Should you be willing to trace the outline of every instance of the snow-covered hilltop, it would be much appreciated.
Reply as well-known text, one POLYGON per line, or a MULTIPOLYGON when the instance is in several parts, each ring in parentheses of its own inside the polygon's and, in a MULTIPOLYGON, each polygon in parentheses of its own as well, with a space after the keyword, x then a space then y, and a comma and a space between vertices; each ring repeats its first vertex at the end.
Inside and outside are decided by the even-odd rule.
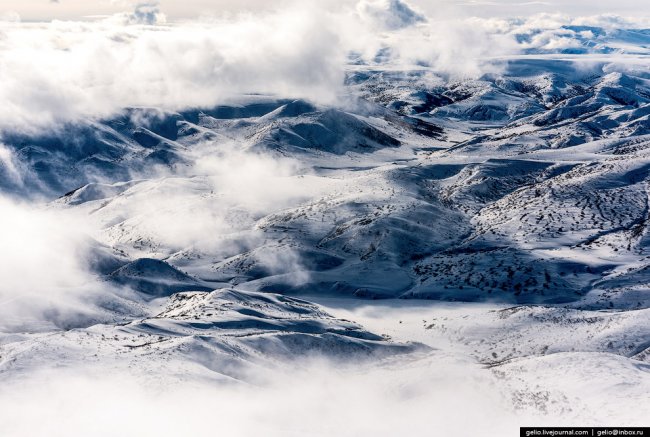
MULTIPOLYGON (((650 31, 570 24, 551 31, 530 31, 521 23, 510 30, 520 46, 516 53, 481 53, 481 75, 459 75, 450 68, 394 62, 388 47, 370 60, 356 53, 347 57, 343 87, 331 101, 267 93, 234 93, 217 105, 188 105, 182 110, 140 105, 29 128, 0 124, 0 204, 6 211, 5 286, 1 288, 0 383, 58 367, 96 373, 123 372, 154 386, 162 381, 260 385, 276 368, 293 369, 316 357, 336 367, 381 365, 417 373, 414 368, 470 369, 476 380, 506 397, 508 408, 538 417, 599 420, 595 411, 605 408, 608 421, 625 409, 628 422, 635 420, 634 408, 649 388, 650 332, 650 206, 650 31), (581 371, 603 381, 590 401, 579 398, 589 381, 577 380, 581 371), (547 384, 549 378, 572 378, 573 385, 547 384), (623 392, 619 404, 606 404, 617 388, 623 392)), ((402 9, 388 28, 416 25, 427 20, 402 9)))
POLYGON ((174 113, 147 108, 130 109, 113 119, 80 123, 38 136, 5 134, 4 141, 28 176, 3 178, 6 192, 39 192, 57 198, 50 207, 84 211, 96 225, 95 239, 105 247, 96 262, 108 280, 132 284, 136 290, 156 295, 196 287, 208 289, 234 285, 243 289, 295 294, 353 295, 368 298, 396 297, 529 303, 582 302, 596 308, 640 308, 647 302, 647 179, 650 162, 645 151, 650 143, 650 80, 644 71, 604 72, 612 65, 597 63, 588 70, 568 60, 514 59, 503 74, 489 74, 477 80, 451 81, 427 87, 433 73, 429 69, 401 72, 354 67, 348 77, 349 101, 336 107, 249 95, 240 104, 174 113), (157 259, 136 271, 126 265, 157 259), (169 291, 151 284, 170 281, 169 291))

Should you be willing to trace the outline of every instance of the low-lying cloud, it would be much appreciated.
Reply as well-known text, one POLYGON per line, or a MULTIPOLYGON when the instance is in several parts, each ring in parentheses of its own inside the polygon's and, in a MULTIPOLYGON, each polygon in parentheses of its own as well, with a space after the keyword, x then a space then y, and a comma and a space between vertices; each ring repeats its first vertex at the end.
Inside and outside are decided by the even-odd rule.
POLYGON ((401 29, 415 25, 419 23, 426 22, 426 18, 422 14, 417 12, 410 6, 406 3, 400 0, 361 0, 357 5, 357 12, 362 20, 387 30, 396 30, 401 29))
POLYGON ((480 374, 470 365, 452 366, 427 360, 416 364, 405 362, 386 368, 336 369, 334 365, 323 363, 294 363, 289 371, 270 372, 256 376, 262 383, 254 386, 215 384, 208 381, 179 381, 171 376, 163 385, 122 372, 78 369, 34 374, 19 384, 4 384, 0 392, 0 405, 6 417, 0 425, 2 433, 9 436, 47 434, 53 437, 70 435, 121 436, 166 436, 215 434, 231 436, 363 436, 428 435, 465 436, 473 430, 491 435, 505 435, 517 427, 517 418, 501 396, 491 385, 489 374, 480 374))
MULTIPOLYGON (((175 254, 207 256, 206 262, 213 262, 262 246, 265 240, 264 232, 257 227, 257 221, 268 215, 292 208, 319 196, 336 184, 336 180, 318 177, 305 170, 296 160, 247 150, 243 144, 228 140, 201 142, 182 152, 184 163, 171 174, 169 168, 149 170, 144 174, 132 174, 134 181, 123 188, 121 194, 107 202, 100 200, 88 206, 69 207, 63 202, 45 204, 22 202, 0 195, 0 238, 3 243, 0 249, 0 331, 56 329, 109 320, 122 316, 135 317, 144 314, 137 297, 128 290, 119 290, 101 277, 112 269, 100 273, 95 268, 96 260, 109 259, 117 254, 108 247, 120 248, 134 259, 142 257, 166 258, 175 254), (112 312, 100 309, 108 303, 116 311, 112 312)), ((298 255, 289 246, 254 251, 251 259, 273 274, 292 273, 291 281, 298 282, 307 280, 298 255)), ((0 143, 0 173, 18 187, 34 175, 22 168, 12 151, 0 143)), ((120 188, 98 185, 90 194, 104 190, 114 197, 120 188)), ((126 261, 114 261, 113 271, 126 261)))
POLYGON ((92 251, 96 246, 89 240, 92 229, 91 223, 71 210, 60 211, 18 202, 0 196, 0 231, 2 244, 0 249, 0 331, 38 331, 81 326, 107 320, 113 320, 119 315, 101 309, 103 303, 110 303, 116 310, 120 305, 131 306, 127 312, 138 314, 137 305, 126 299, 129 294, 100 281, 92 272, 91 264, 93 256, 92 251))
POLYGON ((149 3, 141 3, 136 6, 131 18, 132 23, 139 24, 153 25, 162 23, 166 22, 166 18, 164 14, 160 12, 159 6, 157 2, 153 2, 149 3))
POLYGON ((176 110, 184 108, 212 106, 246 93, 259 93, 301 98, 324 103, 335 103, 342 92, 347 56, 356 52, 367 63, 387 63, 399 69, 419 65, 456 77, 477 77, 486 72, 500 71, 493 58, 533 49, 554 51, 588 46, 589 35, 561 27, 571 24, 610 26, 641 26, 643 21, 610 16, 576 18, 557 14, 548 14, 516 19, 462 17, 456 13, 440 12, 429 16, 405 0, 363 0, 341 4, 337 10, 311 2, 287 2, 281 9, 180 23, 165 24, 164 10, 155 2, 137 4, 133 12, 114 15, 97 21, 36 23, 20 23, 15 15, 4 13, 6 19, 0 22, 0 129, 36 130, 70 121, 108 116, 125 107, 136 106, 153 106, 176 110))
MULTIPOLYGON (((173 26, 125 24, 123 15, 96 22, 55 22, 44 24, 2 23, 0 31, 0 98, 4 103, 0 116, 0 128, 11 129, 40 128, 74 120, 107 116, 127 106, 153 106, 171 109, 210 106, 243 93, 258 93, 309 98, 316 101, 333 102, 343 80, 343 54, 330 18, 307 11, 296 9, 262 16, 245 16, 235 20, 173 26)), ((126 19, 148 23, 155 12, 139 9, 126 19)))
MULTIPOLYGON (((273 370, 259 367, 248 375, 256 384, 193 377, 187 373, 165 374, 159 370, 152 375, 139 366, 79 365, 63 369, 33 372, 28 377, 0 383, 0 407, 3 414, 0 430, 3 436, 47 435, 53 437, 74 435, 158 437, 188 435, 266 436, 270 437, 305 436, 358 436, 433 435, 460 437, 471 435, 500 436, 516 434, 520 426, 547 424, 555 426, 608 426, 617 421, 640 426, 643 419, 638 403, 643 391, 622 382, 626 376, 638 376, 639 372, 614 359, 602 361, 609 367, 599 369, 584 362, 584 357, 565 357, 564 365, 549 366, 541 373, 554 380, 547 383, 524 371, 513 375, 496 368, 494 372, 470 360, 445 351, 423 358, 406 357, 386 363, 370 364, 295 360, 273 370), (634 398, 626 399, 620 393, 635 393, 634 398)), ((538 371, 534 360, 523 362, 531 365, 531 372, 538 371)))
POLYGON ((234 246, 238 251, 256 239, 255 222, 261 218, 271 213, 295 206, 318 196, 329 186, 335 183, 329 179, 312 176, 295 160, 244 150, 243 145, 233 142, 209 142, 196 145, 184 155, 189 164, 172 175, 167 172, 159 172, 146 181, 141 182, 95 213, 90 219, 111 221, 115 215, 129 218, 118 224, 115 234, 133 237, 131 233, 123 234, 122 229, 129 229, 136 236, 168 250, 181 250, 189 247, 214 254, 231 252, 234 246))

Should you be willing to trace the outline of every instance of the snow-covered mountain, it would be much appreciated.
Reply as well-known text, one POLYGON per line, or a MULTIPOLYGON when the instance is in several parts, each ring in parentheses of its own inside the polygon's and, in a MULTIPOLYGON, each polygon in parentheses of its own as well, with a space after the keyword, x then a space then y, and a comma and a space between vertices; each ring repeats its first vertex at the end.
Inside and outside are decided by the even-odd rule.
POLYGON ((38 192, 55 199, 49 207, 81 210, 97 223, 96 240, 111 250, 102 251, 102 272, 108 280, 133 284, 141 292, 158 294, 199 287, 209 289, 226 284, 248 290, 296 294, 312 293, 374 297, 432 298, 530 303, 576 302, 586 297, 598 307, 641 308, 647 298, 645 291, 648 158, 645 145, 650 144, 650 80, 647 73, 610 72, 601 64, 586 71, 567 61, 525 60, 512 60, 506 73, 427 88, 425 80, 431 71, 391 72, 355 67, 348 80, 351 101, 340 107, 318 107, 305 101, 248 96, 241 104, 174 113, 147 108, 130 109, 112 119, 75 124, 38 136, 7 134, 3 139, 28 177, 3 179, 6 192, 38 192), (279 163, 270 175, 244 163, 248 157, 279 163), (265 199, 238 197, 238 190, 264 192, 265 199), (177 239, 168 228, 188 222, 177 239), (151 283, 170 282, 170 290, 151 289, 151 283))
MULTIPOLYGON (((95 286, 105 291, 102 298, 66 309, 44 306, 39 326, 10 322, 0 338, 0 380, 9 380, 55 361, 64 367, 86 362, 90 368, 132 369, 143 378, 172 375, 203 380, 255 382, 253 369, 278 367, 303 356, 388 362, 413 361, 441 351, 469 357, 502 382, 517 409, 556 414, 575 401, 562 386, 542 390, 537 376, 573 359, 634 375, 640 387, 648 387, 650 280, 649 192, 650 170, 650 73, 646 57, 650 39, 649 31, 567 26, 574 43, 559 50, 535 47, 497 63, 501 67, 474 79, 460 79, 425 65, 411 68, 352 59, 346 68, 345 93, 332 105, 274 95, 246 94, 216 106, 173 111, 150 107, 125 108, 113 116, 72 121, 47 130, 5 130, 0 138, 0 186, 5 196, 38 200, 43 213, 82 218, 90 230, 76 249, 95 286), (400 313, 384 325, 348 308, 393 298, 419 309, 414 317, 400 313), (424 300, 464 302, 468 306, 424 305, 424 300), (358 317, 369 324, 368 329, 346 318, 358 317)), ((522 45, 536 36, 519 35, 522 45)), ((644 395, 630 388, 631 398, 644 395)))

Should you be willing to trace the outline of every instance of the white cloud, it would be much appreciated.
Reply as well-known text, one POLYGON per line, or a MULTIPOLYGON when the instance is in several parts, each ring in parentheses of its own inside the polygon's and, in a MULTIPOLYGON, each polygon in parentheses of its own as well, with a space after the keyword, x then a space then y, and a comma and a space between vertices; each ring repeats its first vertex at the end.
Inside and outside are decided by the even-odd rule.
POLYGON ((525 49, 559 50, 580 46, 579 34, 568 32, 562 26, 573 24, 593 24, 605 26, 642 26, 643 19, 625 19, 612 15, 576 18, 565 14, 540 14, 516 19, 463 17, 443 9, 428 16, 403 0, 362 0, 358 2, 343 2, 338 9, 313 3, 289 3, 275 11, 264 11, 164 26, 163 4, 147 3, 135 5, 135 12, 117 14, 96 22, 21 23, 4 21, 0 25, 0 128, 36 129, 85 117, 104 117, 126 106, 154 106, 177 110, 186 107, 211 106, 245 93, 262 93, 301 98, 327 103, 335 102, 341 93, 347 53, 356 52, 371 64, 381 50, 383 59, 399 69, 415 64, 429 66, 438 71, 456 76, 476 76, 499 69, 492 59, 518 53, 525 49), (530 35, 528 42, 517 44, 517 35, 530 35))
POLYGON ((19 384, 5 383, 0 390, 0 406, 7 416, 0 427, 7 435, 96 436, 166 436, 215 434, 235 437, 261 435, 271 437, 302 436, 394 436, 398 434, 464 436, 474 430, 492 435, 503 435, 518 427, 516 416, 495 388, 496 379, 471 364, 451 364, 432 359, 413 364, 404 362, 385 368, 362 367, 357 371, 344 368, 345 364, 296 361, 285 365, 287 370, 257 374, 253 379, 262 382, 251 386, 243 384, 218 385, 211 381, 178 381, 169 374, 164 385, 157 381, 146 382, 123 371, 116 374, 116 369, 57 371, 36 374, 19 384))
POLYGON ((356 9, 362 20, 369 22, 383 29, 396 30, 412 26, 426 21, 425 17, 421 14, 412 9, 410 5, 400 0, 361 0, 357 5, 356 9))
POLYGON ((263 16, 245 16, 236 20, 178 26, 131 26, 120 23, 121 15, 98 23, 55 22, 48 24, 3 24, 0 29, 0 98, 4 103, 0 112, 0 128, 17 127, 25 129, 31 126, 41 127, 85 117, 101 117, 127 106, 158 106, 175 109, 191 106, 210 106, 242 93, 265 93, 308 98, 318 101, 333 101, 342 82, 344 53, 329 18, 302 8, 263 16))
POLYGON ((56 322, 62 312, 71 319, 77 316, 80 311, 84 312, 83 296, 90 298, 92 287, 85 287, 93 281, 83 264, 84 232, 85 223, 72 217, 22 204, 0 197, 0 229, 4 229, 0 254, 0 331, 28 327, 38 330, 43 321, 56 322))
POLYGON ((133 13, 127 16, 129 24, 139 24, 152 25, 166 23, 166 16, 160 11, 158 2, 151 2, 149 3, 141 3, 136 5, 133 13))
POLYGON ((4 379, 0 385, 0 407, 4 415, 0 428, 3 435, 94 436, 154 437, 204 435, 290 437, 306 436, 377 437, 401 435, 464 437, 470 435, 501 436, 516 434, 519 427, 532 425, 573 426, 589 423, 593 426, 609 426, 617 421, 633 426, 643 426, 642 405, 649 381, 639 364, 611 354, 558 354, 519 360, 521 371, 505 368, 488 369, 467 356, 452 352, 443 344, 442 349, 427 357, 403 357, 369 365, 351 361, 322 362, 295 358, 288 362, 274 362, 272 371, 258 357, 248 370, 246 380, 254 383, 215 382, 219 375, 210 375, 204 365, 195 367, 173 360, 150 363, 157 354, 150 352, 137 358, 116 360, 31 373, 22 378, 4 379))
POLYGON ((4 144, 0 143, 0 177, 7 178, 7 182, 11 185, 20 187, 24 185, 24 172, 20 163, 10 149, 5 146, 4 144))
POLYGON ((186 153, 186 158, 193 164, 185 169, 180 169, 171 176, 165 173, 128 191, 122 196, 102 209, 97 215, 107 215, 110 220, 113 213, 130 217, 121 226, 136 228, 136 234, 149 240, 155 241, 163 247, 179 250, 190 246, 213 253, 232 251, 232 245, 227 243, 227 236, 234 235, 238 245, 244 246, 257 237, 253 230, 256 220, 266 215, 301 203, 318 196, 332 181, 307 175, 296 161, 242 150, 241 145, 224 142, 210 142, 197 145, 186 153))
POLYGON ((100 309, 101 303, 120 300, 119 295, 128 296, 99 280, 90 272, 91 246, 88 236, 91 232, 91 226, 85 218, 70 211, 57 211, 17 202, 0 195, 0 239, 2 243, 0 250, 0 331, 37 331, 59 327, 81 326, 94 321, 112 320, 115 315, 100 309))
POLYGON ((20 16, 17 12, 9 10, 9 11, 0 12, 0 22, 18 22, 22 21, 20 16))

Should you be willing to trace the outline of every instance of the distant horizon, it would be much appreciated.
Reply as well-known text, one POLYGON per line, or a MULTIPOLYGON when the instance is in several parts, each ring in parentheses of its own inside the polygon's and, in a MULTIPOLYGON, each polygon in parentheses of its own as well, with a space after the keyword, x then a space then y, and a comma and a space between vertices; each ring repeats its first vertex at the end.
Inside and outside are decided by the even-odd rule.
MULTIPOLYGON (((144 1, 118 0, 23 0, 6 2, 0 9, 0 20, 13 16, 19 16, 22 22, 47 22, 55 20, 74 21, 94 20, 100 18, 131 11, 140 6, 155 7, 172 22, 198 19, 202 17, 212 17, 244 12, 257 12, 285 7, 295 4, 305 5, 306 1, 278 0, 271 2, 259 0, 194 0, 180 1, 176 0, 144 1)), ((523 17, 542 13, 576 15, 588 15, 609 14, 642 18, 650 18, 650 12, 642 13, 647 4, 644 0, 599 1, 577 0, 567 2, 559 0, 537 1, 495 0, 491 1, 469 0, 413 0, 411 4, 431 17, 441 12, 447 15, 489 17, 523 17)), ((321 7, 337 9, 345 5, 354 7, 355 0, 329 0, 312 3, 321 7)))

